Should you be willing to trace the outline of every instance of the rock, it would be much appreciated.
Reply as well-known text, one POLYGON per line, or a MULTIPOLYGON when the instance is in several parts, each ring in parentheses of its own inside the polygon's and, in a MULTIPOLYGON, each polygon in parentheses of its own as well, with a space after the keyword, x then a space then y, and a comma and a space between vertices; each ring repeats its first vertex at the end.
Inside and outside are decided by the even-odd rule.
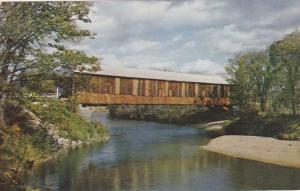
POLYGON ((50 107, 46 104, 41 105, 45 108, 49 108, 50 107))
POLYGON ((52 134, 52 139, 55 140, 59 140, 60 139, 59 135, 55 134, 53 136, 52 134))
POLYGON ((214 136, 220 136, 224 134, 224 126, 220 125, 214 125, 209 127, 208 127, 204 129, 209 135, 214 136))
POLYGON ((77 146, 77 141, 71 141, 71 146, 77 146))
POLYGON ((83 144, 83 142, 79 140, 77 141, 71 141, 71 146, 79 146, 83 144))
POLYGON ((27 120, 26 119, 25 125, 30 128, 36 130, 42 128, 40 127, 41 123, 41 119, 38 117, 32 112, 26 109, 24 109, 21 113, 21 115, 25 116, 27 120))
POLYGON ((224 129, 228 122, 227 120, 222 120, 224 121, 219 121, 203 124, 198 125, 197 128, 201 128, 202 129, 209 135, 214 137, 224 135, 224 129))
POLYGON ((70 141, 67 139, 63 138, 59 138, 57 141, 57 144, 62 147, 66 147, 70 146, 70 141))

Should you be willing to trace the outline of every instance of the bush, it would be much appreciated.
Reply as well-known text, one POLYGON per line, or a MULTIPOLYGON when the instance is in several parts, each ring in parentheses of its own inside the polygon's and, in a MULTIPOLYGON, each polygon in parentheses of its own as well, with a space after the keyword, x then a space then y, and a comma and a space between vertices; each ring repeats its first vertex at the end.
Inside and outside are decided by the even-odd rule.
POLYGON ((239 118, 233 121, 225 127, 225 134, 236 135, 243 135, 264 136, 271 137, 288 140, 300 140, 300 119, 298 116, 278 115, 268 115, 264 116, 260 115, 250 115, 250 116, 239 118))
POLYGON ((34 97, 31 101, 26 103, 26 107, 28 108, 44 121, 52 124, 58 129, 61 136, 68 139, 75 140, 75 141, 80 140, 84 142, 90 141, 92 139, 100 139, 107 135, 106 128, 102 124, 93 122, 89 122, 85 120, 77 114, 73 112, 69 111, 70 108, 66 106, 70 104, 60 100, 42 97, 34 97))
POLYGON ((50 149, 50 145, 48 141, 41 134, 37 133, 30 135, 23 134, 20 127, 17 124, 12 126, 0 126, 0 136, 2 140, 0 147, 0 151, 1 155, 0 160, 0 190, 5 190, 16 189, 21 186, 21 179, 24 172, 31 169, 36 162, 41 160, 50 149))
POLYGON ((102 124, 93 122, 87 122, 78 115, 68 110, 65 102, 59 100, 42 97, 32 97, 29 99, 23 99, 22 103, 10 100, 7 100, 3 108, 0 108, 4 110, 4 121, 0 118, 0 184, 0 190, 16 190, 22 188, 21 176, 22 178, 23 173, 31 169, 35 163, 42 161, 52 152, 57 150, 56 146, 51 141, 44 130, 41 128, 35 128, 29 125, 33 119, 27 115, 24 109, 25 108, 31 111, 40 118, 44 128, 48 126, 45 124, 53 124, 61 136, 73 140, 80 140, 83 142, 87 142, 100 139, 107 135, 106 129, 102 124))

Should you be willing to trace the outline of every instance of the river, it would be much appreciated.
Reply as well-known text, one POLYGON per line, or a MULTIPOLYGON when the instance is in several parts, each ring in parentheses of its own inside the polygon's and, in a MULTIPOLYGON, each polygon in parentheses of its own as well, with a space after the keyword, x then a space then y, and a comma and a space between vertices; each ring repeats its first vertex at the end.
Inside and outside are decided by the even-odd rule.
POLYGON ((186 190, 190 191, 207 190, 239 190, 262 189, 300 189, 300 169, 296 169, 276 166, 245 160, 232 158, 202 150, 199 146, 207 143, 209 139, 202 131, 191 126, 179 126, 172 124, 165 124, 141 121, 108 119, 105 114, 93 113, 92 119, 102 121, 109 129, 111 135, 111 139, 105 143, 88 146, 71 150, 65 153, 60 155, 58 161, 45 164, 40 167, 27 177, 27 182, 34 186, 44 189, 59 190, 99 190, 108 191, 113 190, 117 191, 121 190, 144 191, 150 190, 157 191, 182 191, 186 190))

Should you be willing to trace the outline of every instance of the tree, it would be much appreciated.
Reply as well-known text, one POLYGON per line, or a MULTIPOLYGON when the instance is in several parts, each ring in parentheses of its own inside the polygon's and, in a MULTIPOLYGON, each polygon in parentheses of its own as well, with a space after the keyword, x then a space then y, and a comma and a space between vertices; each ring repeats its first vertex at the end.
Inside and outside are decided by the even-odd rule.
POLYGON ((269 63, 268 54, 265 52, 247 52, 240 54, 230 60, 230 62, 225 68, 229 76, 228 81, 233 85, 233 89, 231 97, 233 101, 233 104, 240 106, 243 109, 248 109, 252 105, 258 102, 260 111, 265 112, 266 110, 266 106, 272 81, 272 68, 269 63))
POLYGON ((300 102, 299 98, 300 94, 299 90, 300 76, 300 32, 294 32, 283 39, 272 44, 270 48, 270 59, 273 67, 276 68, 276 73, 277 91, 279 91, 278 98, 284 104, 289 107, 293 115, 297 115, 297 108, 300 102))
POLYGON ((259 104, 260 111, 265 112, 266 110, 266 106, 269 94, 269 91, 271 87, 272 79, 272 68, 269 62, 268 54, 265 52, 254 52, 250 54, 251 56, 251 61, 249 66, 250 72, 249 70, 251 82, 253 83, 254 91, 254 97, 257 97, 259 104))
POLYGON ((88 16, 89 10, 88 3, 80 2, 31 2, 29 3, 1 3, 0 8, 0 79, 1 87, 0 89, 1 97, 6 96, 16 95, 16 93, 10 94, 11 86, 17 86, 22 89, 33 79, 38 80, 45 80, 54 79, 57 77, 53 71, 58 68, 68 69, 72 71, 76 69, 87 69, 95 70, 99 65, 97 57, 89 57, 83 52, 68 49, 66 46, 67 43, 78 43, 84 37, 92 37, 96 35, 87 30, 83 30, 78 27, 78 22, 91 22, 88 16))
POLYGON ((240 54, 229 60, 229 64, 225 66, 225 70, 227 71, 229 83, 233 85, 233 87, 231 93, 231 99, 233 103, 231 104, 239 106, 242 109, 247 109, 253 100, 252 94, 253 90, 253 85, 251 81, 250 74, 250 70, 249 65, 251 61, 251 55, 247 53, 243 53, 245 54, 240 54))
MULTIPOLYGON (((75 50, 69 49, 66 44, 77 43, 85 37, 92 38, 96 35, 87 30, 82 30, 78 25, 79 21, 87 23, 91 22, 88 16, 89 12, 89 4, 85 2, 28 2, 24 3, 10 2, 6 3, 2 2, 0 5, 0 149, 1 155, 0 160, 1 166, 0 171, 0 188, 9 189, 20 180, 20 174, 23 170, 28 169, 27 164, 28 160, 38 156, 34 150, 35 146, 31 145, 35 137, 31 134, 25 136, 20 129, 18 124, 7 124, 7 117, 4 117, 4 109, 8 104, 10 99, 15 100, 26 99, 25 93, 37 92, 38 93, 42 92, 39 86, 44 85, 50 81, 61 80, 65 80, 66 77, 73 80, 73 70, 88 70, 93 71, 98 69, 99 65, 99 60, 95 57, 89 57, 83 52, 75 50), (67 71, 69 75, 58 75, 58 71, 67 71)), ((36 138, 40 138, 43 136, 37 135, 36 138)))

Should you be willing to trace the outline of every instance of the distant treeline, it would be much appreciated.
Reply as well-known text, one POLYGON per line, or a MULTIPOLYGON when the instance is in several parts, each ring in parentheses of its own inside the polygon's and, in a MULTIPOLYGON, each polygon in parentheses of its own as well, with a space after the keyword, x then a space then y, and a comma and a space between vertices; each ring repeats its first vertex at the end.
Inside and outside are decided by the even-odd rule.
POLYGON ((282 39, 273 43, 266 49, 262 51, 248 51, 238 54, 229 60, 229 64, 225 67, 228 74, 228 81, 233 84, 231 95, 232 103, 244 111, 254 110, 264 112, 269 112, 289 114, 295 115, 299 114, 300 94, 300 32, 293 32, 282 39))

